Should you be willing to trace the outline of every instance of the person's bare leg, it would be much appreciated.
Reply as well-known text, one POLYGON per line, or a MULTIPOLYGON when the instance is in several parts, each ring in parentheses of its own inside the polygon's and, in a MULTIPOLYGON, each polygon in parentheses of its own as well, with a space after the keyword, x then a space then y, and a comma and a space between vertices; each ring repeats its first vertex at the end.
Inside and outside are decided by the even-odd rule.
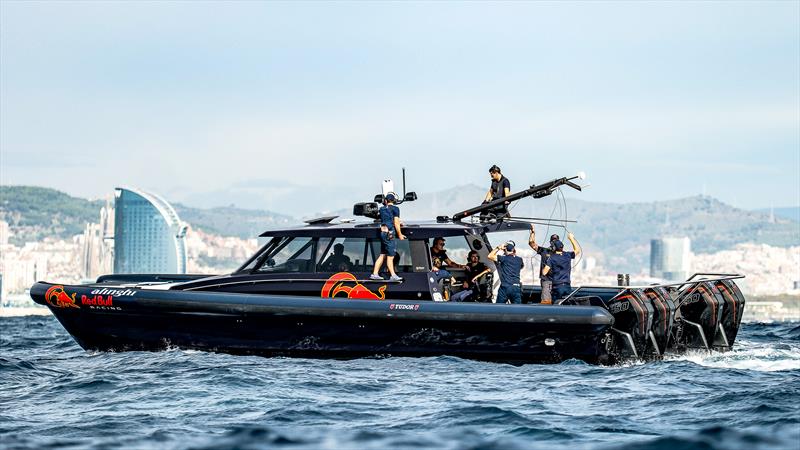
POLYGON ((397 276, 395 272, 394 265, 394 256, 387 256, 387 266, 391 277, 395 277, 397 276))
MULTIPOLYGON (((377 276, 383 264, 385 255, 384 254, 380 254, 375 263, 375 265, 373 271, 373 275, 377 276)), ((391 269, 391 264, 390 267, 391 269)))

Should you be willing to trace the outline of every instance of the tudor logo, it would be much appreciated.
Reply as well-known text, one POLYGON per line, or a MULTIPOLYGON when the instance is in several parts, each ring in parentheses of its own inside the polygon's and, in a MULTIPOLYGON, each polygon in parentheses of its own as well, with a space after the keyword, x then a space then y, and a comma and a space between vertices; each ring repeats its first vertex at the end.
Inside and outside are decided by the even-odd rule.
POLYGON ((419 304, 410 305, 404 304, 390 304, 389 307, 390 310, 400 310, 415 311, 419 310, 420 306, 419 304))

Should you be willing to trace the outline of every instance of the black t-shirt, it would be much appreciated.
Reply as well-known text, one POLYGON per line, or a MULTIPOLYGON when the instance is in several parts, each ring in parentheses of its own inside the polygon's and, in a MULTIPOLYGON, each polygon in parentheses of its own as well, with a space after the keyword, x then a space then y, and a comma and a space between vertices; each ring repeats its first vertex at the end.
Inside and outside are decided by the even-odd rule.
POLYGON ((486 265, 480 262, 479 262, 473 266, 471 264, 467 264, 466 269, 467 282, 472 286, 473 285, 472 280, 473 278, 487 269, 486 265))
POLYGON ((437 267, 442 268, 446 265, 446 261, 449 259, 446 253, 443 249, 441 252, 434 250, 436 249, 431 249, 431 254, 433 266, 437 267))
POLYGON ((505 188, 508 188, 510 191, 510 184, 509 180, 502 175, 500 181, 492 180, 491 186, 492 194, 492 200, 496 200, 505 197, 505 188))
POLYGON ((542 246, 538 246, 536 253, 540 255, 541 259, 540 270, 540 279, 544 281, 552 281, 551 272, 546 275, 542 275, 542 274, 550 256, 553 252, 550 248, 542 246))
POLYGON ((349 271, 352 267, 352 263, 349 256, 343 254, 341 255, 331 254, 323 264, 323 270, 328 271, 349 271))

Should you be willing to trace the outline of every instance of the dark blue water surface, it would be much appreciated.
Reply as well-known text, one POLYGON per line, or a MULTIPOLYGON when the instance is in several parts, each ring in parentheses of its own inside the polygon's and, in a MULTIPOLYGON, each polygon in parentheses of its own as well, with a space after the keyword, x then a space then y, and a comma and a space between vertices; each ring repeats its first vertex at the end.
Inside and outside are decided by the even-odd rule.
POLYGON ((795 324, 745 324, 733 351, 723 354, 695 354, 652 363, 600 368, 572 360, 558 365, 510 365, 469 361, 451 357, 362 359, 348 361, 247 357, 189 351, 103 353, 82 351, 53 317, 0 318, 0 448, 341 448, 548 449, 597 448, 601 449, 764 448, 800 449, 800 327, 795 324))

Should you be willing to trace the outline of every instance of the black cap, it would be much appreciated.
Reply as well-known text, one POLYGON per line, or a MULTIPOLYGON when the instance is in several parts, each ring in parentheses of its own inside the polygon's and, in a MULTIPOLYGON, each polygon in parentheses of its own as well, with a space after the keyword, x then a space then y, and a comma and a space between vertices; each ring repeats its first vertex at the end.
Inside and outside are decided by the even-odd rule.
POLYGON ((496 173, 494 172, 501 173, 501 169, 496 165, 492 165, 489 170, 490 173, 496 173))

